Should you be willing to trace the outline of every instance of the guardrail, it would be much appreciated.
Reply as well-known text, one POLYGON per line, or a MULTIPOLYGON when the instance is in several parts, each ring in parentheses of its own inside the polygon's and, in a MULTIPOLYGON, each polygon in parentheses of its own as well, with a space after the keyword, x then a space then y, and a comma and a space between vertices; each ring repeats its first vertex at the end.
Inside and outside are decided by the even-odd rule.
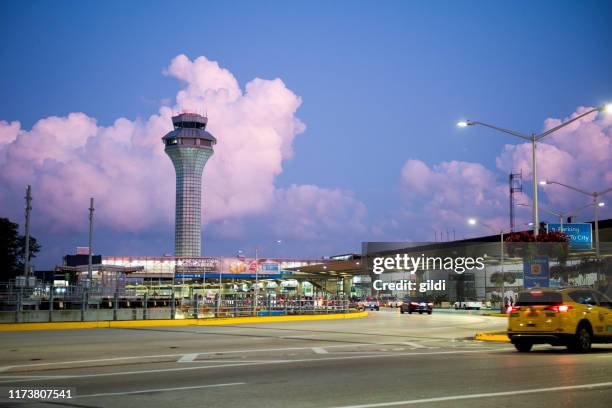
POLYGON ((161 295, 144 293, 139 295, 133 291, 117 290, 112 294, 97 288, 89 288, 80 286, 19 288, 0 287, 0 323, 80 321, 125 320, 218 318, 236 317, 349 313, 350 306, 348 298, 342 295, 313 297, 264 294, 258 296, 257 303, 253 294, 246 294, 208 297, 199 294, 181 298, 175 293, 161 295))

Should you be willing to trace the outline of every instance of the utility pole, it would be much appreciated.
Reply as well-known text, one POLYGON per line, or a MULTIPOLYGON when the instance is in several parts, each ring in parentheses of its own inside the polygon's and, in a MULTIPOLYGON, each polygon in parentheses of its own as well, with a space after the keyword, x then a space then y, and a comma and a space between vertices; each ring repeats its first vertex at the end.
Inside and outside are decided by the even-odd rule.
POLYGON ((89 219, 89 226, 88 255, 88 286, 91 287, 92 285, 92 239, 93 233, 94 201, 94 197, 90 198, 89 219))
POLYGON ((25 254, 24 267, 24 276, 27 277, 30 275, 30 264, 29 266, 30 252, 29 244, 30 238, 30 215, 32 208, 31 203, 32 199, 31 194, 31 185, 27 185, 25 198, 26 202, 25 215, 25 246, 24 250, 25 254))

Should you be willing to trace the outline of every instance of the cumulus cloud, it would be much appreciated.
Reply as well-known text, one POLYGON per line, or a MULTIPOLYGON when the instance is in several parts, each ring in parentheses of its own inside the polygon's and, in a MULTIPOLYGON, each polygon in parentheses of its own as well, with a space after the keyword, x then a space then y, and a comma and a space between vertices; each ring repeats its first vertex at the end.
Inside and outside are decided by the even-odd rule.
POLYGON ((0 121, 0 180, 5 188, 0 194, 20 195, 26 184, 33 184, 36 207, 51 228, 63 230, 84 227, 89 197, 96 197, 96 223, 120 231, 138 232, 172 224, 174 203, 174 171, 170 160, 165 155, 160 138, 171 129, 171 116, 183 110, 209 114, 209 131, 219 140, 214 153, 204 169, 203 220, 224 226, 234 235, 242 234, 241 218, 276 213, 279 220, 278 233, 295 234, 285 223, 291 219, 299 219, 300 230, 311 237, 317 236, 317 228, 334 227, 349 214, 362 216, 363 207, 349 193, 310 186, 293 186, 286 191, 275 187, 274 180, 282 171, 283 161, 291 159, 293 138, 304 131, 305 126, 295 115, 302 102, 280 79, 268 80, 256 78, 245 84, 244 91, 230 71, 203 57, 190 60, 186 55, 178 55, 162 73, 180 80, 182 85, 176 96, 176 103, 173 107, 162 106, 158 113, 145 120, 117 119, 111 126, 102 126, 93 118, 83 113, 72 113, 64 117, 41 118, 30 130, 22 129, 18 122, 0 121))
POLYGON ((343 236, 360 237, 366 232, 365 219, 367 212, 365 205, 354 198, 351 192, 338 189, 326 189, 313 185, 292 185, 287 190, 276 190, 276 206, 285 209, 277 212, 278 216, 273 227, 274 232, 280 236, 301 240, 308 240, 312 241, 336 239, 343 236))
MULTIPOLYGON (((452 227, 465 225, 467 217, 478 216, 488 220, 492 227, 497 228, 501 226, 503 221, 499 216, 507 202, 507 187, 498 183, 496 174, 479 163, 473 163, 458 161, 444 162, 430 167, 422 161, 411 159, 406 162, 401 171, 401 179, 403 194, 410 208, 418 207, 418 211, 404 210, 403 217, 410 219, 420 225, 440 230, 452 227)), ((429 237, 431 231, 425 231, 421 235, 429 237)))
MULTIPOLYGON (((411 211, 409 205, 400 214, 403 219, 424 220, 433 228, 444 229, 448 227, 463 226, 467 217, 477 215, 495 228, 507 228, 508 195, 507 174, 522 170, 526 194, 517 197, 518 201, 527 204, 531 204, 529 182, 531 178, 531 143, 506 145, 495 161, 499 172, 494 172, 477 163, 450 161, 429 166, 420 160, 408 160, 401 171, 401 182, 408 204, 417 204, 420 211, 411 211)), ((593 114, 579 120, 540 142, 538 146, 538 176, 541 181, 547 179, 579 187, 588 191, 600 191, 612 186, 612 120, 609 116, 593 114)), ((588 202, 588 197, 558 186, 545 186, 541 206, 561 212, 574 210, 588 202)), ((546 119, 543 129, 549 129, 562 123, 561 119, 546 119)), ((580 114, 591 108, 580 107, 567 120, 580 114)), ((583 219, 591 219, 590 213, 584 212, 583 219)), ((525 221, 530 217, 529 211, 524 212, 525 221)), ((547 218, 542 210, 541 218, 547 218)))

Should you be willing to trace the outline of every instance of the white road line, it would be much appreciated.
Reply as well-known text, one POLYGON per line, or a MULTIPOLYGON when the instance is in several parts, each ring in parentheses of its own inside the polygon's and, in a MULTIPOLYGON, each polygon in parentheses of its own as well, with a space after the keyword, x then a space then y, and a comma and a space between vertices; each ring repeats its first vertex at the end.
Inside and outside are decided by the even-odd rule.
POLYGON ((420 349, 428 348, 428 347, 423 345, 419 343, 413 342, 402 342, 402 344, 409 346, 413 348, 420 349))
POLYGON ((312 351, 317 354, 329 354, 329 353, 325 348, 319 347, 312 347, 312 351))
POLYGON ((428 403, 435 402, 452 401, 468 399, 486 398, 502 396, 512 396, 522 394, 527 394, 548 392, 574 390, 599 388, 608 387, 612 387, 612 382, 606 382, 602 383, 597 383, 569 386, 564 386, 511 391, 487 393, 460 395, 409 400, 388 402, 367 404, 344 406, 334 408, 368 408, 385 407, 407 405, 428 403))
POLYGON ((230 386, 243 385, 247 383, 239 382, 237 383, 213 384, 208 385, 192 386, 169 388, 165 388, 142 390, 121 392, 105 393, 92 394, 84 395, 77 395, 73 398, 84 398, 97 397, 116 396, 129 395, 161 392, 176 391, 196 389, 209 388, 230 386))
MULTIPOLYGON (((132 375, 138 375, 154 373, 171 372, 175 372, 191 370, 200 370, 216 368, 225 368, 246 366, 299 363, 308 362, 317 363, 323 361, 350 360, 355 359, 382 358, 408 356, 438 355, 459 354, 468 354, 514 350, 514 348, 496 348, 494 349, 464 350, 421 352, 398 353, 388 354, 364 355, 333 357, 284 360, 269 361, 256 363, 241 363, 229 364, 174 368, 158 369, 134 371, 103 373, 67 375, 59 375, 52 378, 48 377, 38 381, 62 380, 76 378, 82 379, 85 378, 106 377, 132 375)), ((14 381, 0 381, 0 383, 12 383, 33 381, 26 379, 14 381)), ((41 377, 33 377, 33 380, 37 380, 41 377)))
MULTIPOLYGON (((117 361, 128 360, 161 358, 171 358, 185 356, 184 352, 177 354, 146 355, 142 356, 130 356, 109 358, 84 360, 62 361, 56 362, 38 363, 8 366, 0 367, 0 373, 14 368, 39 367, 57 365, 92 363, 117 361)), ((303 350, 311 349, 311 347, 289 347, 285 348, 250 349, 238 350, 228 350, 212 351, 197 353, 200 355, 225 354, 247 353, 264 352, 284 351, 303 350)), ((359 346, 370 346, 376 344, 370 343, 350 343, 352 344, 328 345, 324 347, 331 348, 335 348, 359 346)))
POLYGON ((177 362, 180 363, 185 363, 194 362, 199 355, 199 353, 193 353, 191 354, 186 354, 179 358, 177 362))

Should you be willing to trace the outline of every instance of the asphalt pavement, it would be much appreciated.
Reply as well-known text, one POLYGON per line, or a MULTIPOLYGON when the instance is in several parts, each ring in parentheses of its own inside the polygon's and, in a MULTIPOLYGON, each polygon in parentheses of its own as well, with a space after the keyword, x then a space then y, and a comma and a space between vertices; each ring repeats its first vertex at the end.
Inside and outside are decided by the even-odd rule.
POLYGON ((75 398, 45 402, 18 402, 6 400, 2 406, 39 407, 362 407, 412 406, 441 407, 606 407, 612 406, 612 345, 597 345, 590 355, 569 354, 562 348, 537 345, 532 353, 517 353, 509 343, 482 342, 471 339, 476 332, 503 330, 507 319, 473 314, 444 313, 401 315, 395 310, 381 310, 361 319, 353 319, 218 326, 195 326, 125 329, 98 329, 51 331, 3 332, 0 336, 0 390, 5 398, 9 389, 71 389, 75 398))

